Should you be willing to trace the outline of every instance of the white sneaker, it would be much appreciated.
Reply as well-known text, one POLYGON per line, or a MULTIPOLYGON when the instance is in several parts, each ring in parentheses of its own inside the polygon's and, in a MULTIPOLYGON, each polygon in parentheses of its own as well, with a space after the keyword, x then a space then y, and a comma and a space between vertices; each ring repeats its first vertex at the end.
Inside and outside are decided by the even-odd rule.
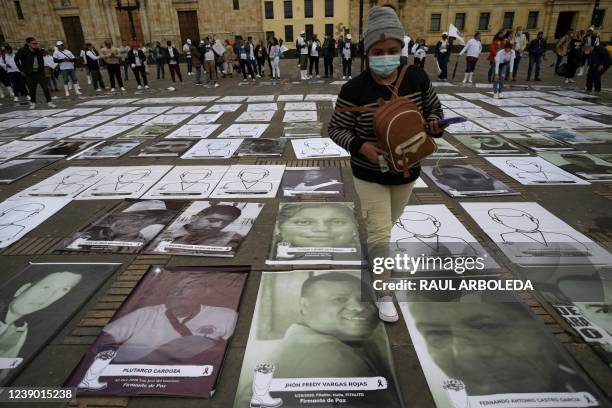
POLYGON ((148 85, 145 85, 144 88, 146 89, 150 89, 148 85))
POLYGON ((141 90, 142 88, 141 84, 140 86, 139 84, 137 87, 138 90, 141 90))
POLYGON ((19 97, 16 96, 13 98, 14 102, 19 102, 19 97))
POLYGON ((216 83, 212 86, 214 86, 214 88, 216 88, 220 86, 218 83, 216 83))
POLYGON ((349 75, 348 78, 349 80, 352 79, 352 76, 349 75))
POLYGON ((29 101, 31 101, 31 99, 30 95, 26 95, 26 99, 29 101))
POLYGON ((57 100, 58 98, 58 96, 55 96, 55 95, 50 98, 53 100, 57 100))
POLYGON ((70 96, 70 94, 68 90, 65 91, 65 96, 68 97, 70 96))
POLYGON ((102 89, 98 88, 97 90, 96 88, 96 92, 100 93, 101 91, 102 93, 102 89))
POLYGON ((175 91, 176 88, 174 86, 170 86, 166 89, 170 91, 175 91))
POLYGON ((261 78, 261 76, 257 74, 256 77, 257 78, 261 78))
POLYGON ((52 102, 48 102, 47 105, 50 108, 57 108, 57 105, 56 104, 52 102))
POLYGON ((32 110, 36 108, 36 104, 31 102, 30 101, 29 108, 31 110, 32 110))
POLYGON ((569 82, 569 78, 566 78, 565 81, 566 84, 570 83, 569 82))
POLYGON ((124 92, 126 91, 125 87, 121 87, 121 91, 124 92))
POLYGON ((376 304, 379 310, 379 318, 383 321, 391 323, 399 321, 399 315, 396 308, 391 296, 385 296, 380 298, 379 298, 376 304))
POLYGON ((342 76, 342 79, 345 80, 346 78, 346 76, 342 76))
POLYGON ((502 92, 498 93, 498 99, 503 99, 502 93, 500 93, 502 92))
POLYGON ((494 98, 495 99, 499 99, 499 95, 496 91, 493 96, 494 98))
POLYGON ((111 88, 110 91, 110 92, 114 92, 117 90, 115 88, 111 88))

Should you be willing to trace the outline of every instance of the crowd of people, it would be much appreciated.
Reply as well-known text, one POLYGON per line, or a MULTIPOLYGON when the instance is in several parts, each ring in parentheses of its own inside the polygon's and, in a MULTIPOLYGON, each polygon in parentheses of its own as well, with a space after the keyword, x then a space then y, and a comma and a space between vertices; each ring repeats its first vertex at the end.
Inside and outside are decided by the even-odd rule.
MULTIPOLYGON (((27 98, 34 107, 36 88, 40 86, 49 104, 57 97, 51 94, 59 92, 58 81, 63 81, 65 95, 80 95, 82 91, 75 72, 77 61, 85 68, 88 83, 96 93, 108 89, 102 71, 106 70, 111 92, 124 91, 131 71, 139 90, 149 88, 149 66, 154 67, 157 80, 165 80, 167 67, 171 80, 169 91, 184 83, 180 62, 186 62, 187 76, 193 76, 197 85, 219 86, 219 79, 241 74, 243 81, 254 81, 259 78, 281 79, 280 61, 288 51, 282 40, 272 37, 257 42, 250 36, 245 39, 239 37, 223 40, 207 37, 201 40, 188 39, 178 48, 169 40, 163 44, 159 41, 151 46, 142 46, 135 40, 117 47, 107 40, 98 50, 92 43, 87 42, 79 53, 68 50, 62 41, 57 41, 54 48, 42 49, 34 37, 27 38, 24 46, 15 52, 10 45, 0 46, 0 98, 4 98, 5 92, 17 102, 27 98)), ((528 58, 526 81, 540 81, 542 61, 546 59, 547 43, 541 31, 531 40, 528 32, 517 26, 517 30, 498 31, 489 45, 487 59, 489 65, 487 79, 492 85, 495 98, 501 98, 505 80, 517 81, 521 59, 528 58)), ((337 38, 327 33, 321 41, 316 34, 308 38, 304 30, 294 43, 300 79, 323 78, 334 78, 334 63, 336 59, 343 72, 336 77, 346 80, 352 79, 353 60, 359 56, 362 71, 368 66, 363 40, 354 41, 350 32, 337 38), (321 56, 323 60, 322 77, 320 73, 321 56)), ((586 90, 599 92, 601 88, 601 77, 610 65, 611 46, 605 47, 592 26, 587 30, 571 30, 554 45, 555 62, 551 64, 556 74, 565 77, 565 83, 574 83, 575 77, 586 75, 586 90)), ((483 52, 480 33, 476 32, 459 51, 456 61, 465 54, 465 68, 462 84, 475 84, 474 72, 483 52)), ((457 38, 445 32, 432 49, 440 81, 448 80, 451 55, 457 38)), ((430 49, 423 38, 413 40, 405 33, 402 43, 401 57, 403 63, 409 64, 412 55, 412 63, 423 68, 430 49)))

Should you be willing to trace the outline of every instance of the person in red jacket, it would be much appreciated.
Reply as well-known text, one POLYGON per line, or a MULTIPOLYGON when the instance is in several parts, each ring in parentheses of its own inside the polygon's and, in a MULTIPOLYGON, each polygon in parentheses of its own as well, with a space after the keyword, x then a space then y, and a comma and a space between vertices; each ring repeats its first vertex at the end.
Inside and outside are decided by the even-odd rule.
POLYGON ((488 73, 488 81, 490 84, 493 80, 495 75, 495 57, 498 50, 504 49, 505 44, 506 40, 503 38, 503 34, 500 30, 495 36, 489 47, 489 54, 488 59, 490 66, 488 73))

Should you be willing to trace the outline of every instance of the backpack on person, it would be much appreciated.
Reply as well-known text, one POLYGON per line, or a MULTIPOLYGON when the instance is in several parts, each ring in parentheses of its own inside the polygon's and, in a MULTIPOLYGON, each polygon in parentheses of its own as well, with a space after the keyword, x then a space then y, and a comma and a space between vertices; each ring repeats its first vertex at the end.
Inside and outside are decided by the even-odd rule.
POLYGON ((410 175, 410 168, 417 165, 428 156, 432 154, 437 150, 437 146, 428 135, 425 129, 425 120, 417 105, 407 98, 398 96, 398 88, 401 83, 409 66, 404 64, 391 91, 391 98, 388 102, 379 98, 377 107, 358 107, 336 108, 337 112, 373 112, 373 128, 379 147, 385 151, 385 157, 391 173, 403 173, 406 178, 410 175))

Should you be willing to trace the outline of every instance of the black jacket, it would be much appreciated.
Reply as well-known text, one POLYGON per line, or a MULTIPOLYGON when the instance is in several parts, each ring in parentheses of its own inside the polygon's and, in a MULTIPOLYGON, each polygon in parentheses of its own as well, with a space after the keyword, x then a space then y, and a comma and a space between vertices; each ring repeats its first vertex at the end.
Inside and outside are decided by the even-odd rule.
MULTIPOLYGON (((170 54, 168 50, 168 47, 164 47, 163 50, 165 61, 166 63, 170 63, 171 61, 170 54)), ((174 56, 172 59, 178 63, 180 54, 176 47, 172 47, 172 49, 174 56)))
POLYGON ((87 49, 85 52, 86 64, 89 70, 99 70, 100 68, 100 64, 101 58, 100 58, 96 60, 91 58, 86 54, 91 51, 94 55, 99 57, 99 55, 98 51, 94 48, 90 49, 92 50, 87 49))
POLYGON ((543 39, 538 39, 536 38, 529 43, 528 50, 529 54, 533 56, 539 56, 543 55, 546 51, 546 41, 542 38, 543 39))
POLYGON ((607 70, 611 64, 611 59, 609 54, 606 48, 600 45, 594 47, 590 55, 590 63, 591 67, 597 67, 603 65, 605 70, 607 70))
POLYGON ((33 66, 34 58, 38 58, 38 67, 39 67, 37 72, 44 73, 44 64, 43 53, 41 49, 37 49, 33 51, 26 45, 16 53, 15 60, 16 64, 20 71, 27 75, 33 74, 33 66))
MULTIPOLYGON (((129 64, 135 64, 135 59, 136 55, 134 51, 134 49, 130 49, 130 51, 128 51, 127 58, 129 64)), ((146 56, 142 50, 141 49, 137 49, 137 53, 143 67, 146 63, 146 56)))

